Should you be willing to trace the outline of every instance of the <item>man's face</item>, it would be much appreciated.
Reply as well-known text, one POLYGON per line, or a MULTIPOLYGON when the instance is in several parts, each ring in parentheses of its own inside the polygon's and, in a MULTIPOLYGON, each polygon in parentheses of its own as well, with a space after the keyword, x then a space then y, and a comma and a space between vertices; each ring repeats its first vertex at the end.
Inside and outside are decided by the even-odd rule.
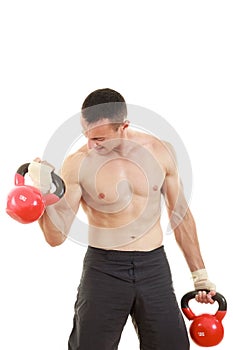
POLYGON ((120 146, 121 142, 122 132, 122 126, 117 127, 115 124, 110 123, 108 119, 103 119, 97 122, 89 124, 81 117, 81 124, 83 128, 83 133, 87 139, 87 143, 88 149, 92 150, 93 148, 97 152, 101 154, 105 154, 110 152, 120 146))

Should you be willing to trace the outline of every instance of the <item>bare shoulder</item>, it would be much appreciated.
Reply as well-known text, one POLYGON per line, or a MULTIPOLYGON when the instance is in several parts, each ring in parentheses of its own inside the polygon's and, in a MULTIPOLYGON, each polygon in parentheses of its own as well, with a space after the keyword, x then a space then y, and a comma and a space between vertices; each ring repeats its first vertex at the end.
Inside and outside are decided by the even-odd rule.
POLYGON ((172 144, 153 135, 141 132, 133 131, 131 135, 131 136, 134 140, 136 142, 140 144, 144 147, 148 149, 153 155, 161 164, 165 168, 168 170, 172 168, 176 163, 176 153, 174 148, 172 144))
POLYGON ((62 177, 72 179, 70 178, 75 177, 76 179, 79 177, 77 177, 82 160, 86 157, 87 153, 87 148, 88 147, 84 146, 83 147, 72 153, 67 156, 64 161, 62 167, 62 177))
POLYGON ((153 135, 142 132, 134 131, 134 130, 130 132, 130 139, 131 139, 137 143, 149 149, 158 155, 165 156, 175 156, 175 153, 174 148, 171 143, 168 142, 164 140, 162 140, 153 135))

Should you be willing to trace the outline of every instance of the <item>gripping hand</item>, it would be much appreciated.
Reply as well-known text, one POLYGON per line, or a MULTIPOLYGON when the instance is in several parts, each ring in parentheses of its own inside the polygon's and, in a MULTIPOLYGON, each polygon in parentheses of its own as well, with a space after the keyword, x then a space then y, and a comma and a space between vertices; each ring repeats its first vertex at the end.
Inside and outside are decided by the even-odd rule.
POLYGON ((35 161, 31 162, 28 168, 28 173, 32 181, 34 186, 40 190, 42 194, 45 194, 50 192, 52 185, 52 179, 51 174, 54 169, 52 166, 45 162, 44 162, 35 161))

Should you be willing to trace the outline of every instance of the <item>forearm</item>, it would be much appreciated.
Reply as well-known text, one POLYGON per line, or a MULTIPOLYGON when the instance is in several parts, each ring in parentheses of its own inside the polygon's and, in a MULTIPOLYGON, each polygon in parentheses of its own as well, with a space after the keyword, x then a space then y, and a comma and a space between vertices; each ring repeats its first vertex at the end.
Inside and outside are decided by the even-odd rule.
POLYGON ((66 239, 66 236, 61 226, 61 219, 59 225, 59 215, 56 211, 51 208, 53 207, 48 207, 42 216, 38 221, 40 227, 44 235, 46 242, 50 245, 54 247, 59 245, 63 243, 66 239), (51 210, 52 212, 53 215, 51 215, 51 210), (57 218, 56 220, 53 218, 57 218))
POLYGON ((205 268, 201 253, 197 234, 196 227, 193 217, 189 209, 188 209, 183 219, 178 226, 174 228, 174 232, 176 240, 184 255, 191 272, 201 269, 205 268))

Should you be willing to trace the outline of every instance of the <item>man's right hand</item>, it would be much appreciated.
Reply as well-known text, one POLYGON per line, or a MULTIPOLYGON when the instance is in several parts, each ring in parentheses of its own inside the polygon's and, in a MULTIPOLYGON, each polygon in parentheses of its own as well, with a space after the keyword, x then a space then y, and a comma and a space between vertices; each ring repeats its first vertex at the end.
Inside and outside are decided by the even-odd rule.
POLYGON ((41 161, 41 159, 39 158, 35 158, 29 165, 28 170, 28 174, 30 177, 32 181, 34 186, 40 190, 42 194, 45 194, 50 192, 52 185, 52 180, 51 173, 54 169, 52 165, 51 165, 45 161, 41 161))

